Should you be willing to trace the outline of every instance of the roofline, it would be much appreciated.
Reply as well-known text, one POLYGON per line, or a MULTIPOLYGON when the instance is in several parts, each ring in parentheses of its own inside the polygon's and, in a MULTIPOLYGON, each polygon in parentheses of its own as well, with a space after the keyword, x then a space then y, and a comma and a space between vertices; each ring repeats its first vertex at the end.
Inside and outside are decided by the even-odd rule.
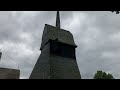
MULTIPOLYGON (((67 45, 72 46, 76 48, 79 47, 77 45, 73 45, 61 42, 58 40, 58 43, 66 44, 67 45)), ((45 44, 44 46, 40 48, 41 51, 43 47, 47 45, 46 44, 50 42, 51 41, 55 41, 51 39, 49 39, 45 44)))
POLYGON ((0 69, 6 69, 11 70, 20 71, 20 69, 18 69, 6 68, 0 67, 0 69))
MULTIPOLYGON (((46 24, 45 23, 45 27, 48 26, 49 26, 53 27, 57 29, 57 27, 52 25, 46 24)), ((70 33, 71 35, 71 32, 67 30, 61 28, 59 29, 70 33)))

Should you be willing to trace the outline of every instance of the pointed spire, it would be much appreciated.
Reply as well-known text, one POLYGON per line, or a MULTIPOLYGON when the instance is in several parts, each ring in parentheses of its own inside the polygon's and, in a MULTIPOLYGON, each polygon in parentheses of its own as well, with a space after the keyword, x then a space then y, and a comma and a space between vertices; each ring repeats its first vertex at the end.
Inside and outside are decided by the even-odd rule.
POLYGON ((0 49, 0 61, 1 59, 2 53, 0 49))
POLYGON ((56 26, 59 30, 60 28, 60 15, 58 10, 57 13, 56 22, 56 26))

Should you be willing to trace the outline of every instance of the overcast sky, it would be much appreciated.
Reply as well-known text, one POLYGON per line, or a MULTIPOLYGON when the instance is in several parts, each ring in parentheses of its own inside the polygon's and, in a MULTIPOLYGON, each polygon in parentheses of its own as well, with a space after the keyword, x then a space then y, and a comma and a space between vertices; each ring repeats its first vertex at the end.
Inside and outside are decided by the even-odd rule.
MULTIPOLYGON (((107 11, 102 12, 102 11, 95 12, 95 11, 84 12, 82 11, 62 11, 60 12, 61 16, 61 27, 69 31, 73 34, 75 41, 77 45, 76 54, 78 65, 83 79, 92 79, 97 70, 102 70, 106 72, 110 73, 116 78, 120 78, 120 15, 107 11)), ((0 48, 3 54, 2 57, 0 64, 0 67, 10 68, 17 69, 19 68, 21 71, 21 79, 28 79, 37 60, 41 52, 40 51, 41 40, 44 26, 45 24, 49 24, 54 26, 56 21, 56 12, 54 11, 4 11, 0 11, 0 48)))

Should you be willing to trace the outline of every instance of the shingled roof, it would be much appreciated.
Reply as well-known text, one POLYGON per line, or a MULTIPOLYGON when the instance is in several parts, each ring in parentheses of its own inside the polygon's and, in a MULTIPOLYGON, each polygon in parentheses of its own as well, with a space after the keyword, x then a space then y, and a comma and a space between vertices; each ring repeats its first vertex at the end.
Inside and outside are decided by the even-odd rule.
POLYGON ((45 44, 50 40, 53 40, 58 39, 58 42, 64 43, 70 45, 77 47, 74 41, 73 36, 69 31, 63 29, 59 29, 53 26, 46 24, 45 23, 45 28, 44 28, 42 41, 41 48, 42 49, 45 44))

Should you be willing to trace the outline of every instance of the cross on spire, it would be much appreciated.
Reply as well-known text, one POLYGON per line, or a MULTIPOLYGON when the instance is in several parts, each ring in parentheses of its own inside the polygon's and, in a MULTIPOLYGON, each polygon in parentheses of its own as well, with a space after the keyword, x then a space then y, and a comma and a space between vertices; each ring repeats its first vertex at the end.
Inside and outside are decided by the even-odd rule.
POLYGON ((59 11, 57 11, 56 22, 56 26, 59 30, 60 28, 60 16, 59 11))

